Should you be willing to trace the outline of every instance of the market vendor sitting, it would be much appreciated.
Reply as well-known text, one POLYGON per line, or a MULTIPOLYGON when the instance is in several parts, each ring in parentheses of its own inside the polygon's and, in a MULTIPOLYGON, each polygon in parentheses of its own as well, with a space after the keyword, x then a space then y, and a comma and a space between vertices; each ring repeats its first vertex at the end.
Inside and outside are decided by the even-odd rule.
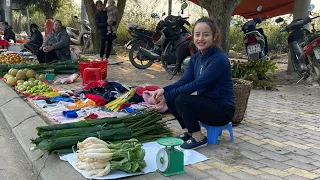
POLYGON ((36 53, 39 63, 47 63, 51 62, 55 60, 59 60, 63 61, 71 59, 70 54, 71 54, 70 49, 70 38, 66 31, 66 27, 62 26, 62 22, 59 20, 55 20, 53 26, 53 30, 46 39, 43 44, 39 51, 36 53))
POLYGON ((12 27, 10 26, 9 26, 8 22, 4 22, 3 21, 2 26, 4 33, 4 39, 8 41, 9 43, 10 41, 10 39, 14 41, 15 43, 16 41, 16 39, 15 34, 12 27))
POLYGON ((39 28, 38 25, 34 24, 31 24, 30 26, 31 36, 30 40, 24 44, 24 47, 33 53, 36 53, 42 45, 43 43, 43 37, 41 33, 38 28, 39 28))
POLYGON ((215 21, 208 18, 200 18, 195 24, 192 31, 194 42, 199 51, 191 57, 182 78, 175 83, 158 90, 153 95, 153 100, 155 104, 160 105, 167 104, 169 110, 175 117, 178 121, 180 126, 187 131, 177 137, 185 141, 181 147, 185 149, 194 149, 206 146, 208 141, 206 137, 202 134, 199 121, 210 126, 222 126, 227 124, 232 120, 235 111, 234 92, 231 68, 228 57, 224 54, 220 48, 220 31, 215 21), (197 95, 192 95, 193 92, 197 92, 197 95))

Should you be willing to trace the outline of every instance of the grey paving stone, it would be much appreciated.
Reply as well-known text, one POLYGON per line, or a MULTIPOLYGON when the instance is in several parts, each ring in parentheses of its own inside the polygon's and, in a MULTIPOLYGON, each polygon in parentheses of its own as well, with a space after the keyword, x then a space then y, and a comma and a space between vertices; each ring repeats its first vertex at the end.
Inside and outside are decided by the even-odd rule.
POLYGON ((239 152, 244 156, 252 160, 260 160, 265 158, 265 157, 253 152, 248 150, 244 150, 244 151, 239 152))
POLYGON ((205 178, 210 176, 208 174, 197 169, 191 168, 193 167, 185 166, 185 170, 187 174, 188 175, 196 179, 200 179, 205 178))
POLYGON ((300 176, 294 175, 290 175, 286 177, 285 178, 285 179, 290 180, 309 180, 300 176))
POLYGON ((274 152, 267 150, 265 151, 259 153, 259 154, 273 160, 281 162, 284 161, 289 160, 289 158, 283 155, 280 155, 274 152))
POLYGON ((287 165, 282 162, 278 162, 270 159, 261 159, 263 160, 259 160, 259 164, 260 163, 267 165, 268 167, 277 169, 284 170, 289 168, 291 167, 287 165))
POLYGON ((314 154, 306 150, 301 149, 290 146, 287 146, 283 148, 286 149, 296 154, 303 156, 309 156, 314 155, 314 154))
POLYGON ((302 156, 294 154, 290 154, 286 155, 286 156, 294 160, 299 161, 305 163, 310 163, 316 161, 313 159, 309 158, 305 156, 302 156))
POLYGON ((269 174, 261 174, 263 175, 258 175, 259 178, 266 180, 283 180, 283 178, 269 174))
POLYGON ((209 169, 205 171, 213 177, 220 180, 238 180, 239 178, 234 177, 230 175, 216 169, 209 169))
POLYGON ((243 148, 250 151, 257 153, 264 151, 265 149, 262 148, 253 144, 246 142, 242 142, 237 145, 241 148, 243 148))
POLYGON ((319 167, 309 164, 308 164, 294 160, 288 160, 290 161, 285 161, 284 163, 290 166, 291 166, 301 169, 309 171, 317 169, 319 167))
POLYGON ((267 150, 269 150, 278 154, 282 154, 280 155, 291 153, 291 151, 284 149, 286 148, 274 146, 270 144, 264 144, 266 145, 261 145, 261 147, 267 150))
POLYGON ((240 172, 236 172, 230 173, 231 175, 240 179, 245 180, 256 180, 259 178, 256 176, 252 175, 248 173, 239 171, 240 172))
POLYGON ((268 166, 264 164, 263 164, 258 161, 251 160, 247 158, 241 158, 241 159, 237 161, 241 164, 247 165, 245 166, 251 167, 255 169, 259 169, 260 168, 268 166))

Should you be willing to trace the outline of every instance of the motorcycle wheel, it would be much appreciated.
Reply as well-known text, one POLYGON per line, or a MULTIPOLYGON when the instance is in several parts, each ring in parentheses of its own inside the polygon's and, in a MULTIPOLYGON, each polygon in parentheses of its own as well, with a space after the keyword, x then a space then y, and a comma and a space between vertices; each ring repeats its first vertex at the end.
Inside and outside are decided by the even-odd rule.
POLYGON ((151 60, 144 59, 143 55, 140 52, 138 48, 141 47, 143 47, 147 49, 150 49, 150 47, 147 47, 147 43, 143 42, 139 42, 135 44, 134 44, 130 50, 129 53, 129 57, 131 64, 135 67, 139 69, 146 69, 150 67, 153 63, 155 61, 151 60), (140 61, 140 64, 135 61, 140 61), (143 63, 146 62, 145 64, 143 63))
MULTIPOLYGON (((294 60, 296 59, 291 57, 295 55, 293 51, 291 50, 290 49, 291 62, 296 73, 299 77, 300 78, 301 78, 305 75, 302 73, 300 73, 302 72, 298 70, 301 69, 300 63, 302 63, 297 61, 299 60, 294 60)), ((307 78, 306 76, 305 78, 307 78)))

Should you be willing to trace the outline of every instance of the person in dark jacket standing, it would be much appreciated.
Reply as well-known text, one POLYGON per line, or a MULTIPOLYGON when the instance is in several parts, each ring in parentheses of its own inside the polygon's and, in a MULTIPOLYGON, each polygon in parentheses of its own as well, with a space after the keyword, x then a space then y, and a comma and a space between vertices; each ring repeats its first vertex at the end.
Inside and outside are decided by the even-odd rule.
POLYGON ((53 31, 49 34, 39 51, 36 53, 39 63, 48 63, 54 60, 59 60, 63 61, 67 60, 71 60, 70 43, 70 38, 64 26, 62 26, 62 22, 59 20, 55 20, 53 24, 53 31))
POLYGON ((10 41, 11 38, 15 43, 16 41, 16 39, 15 34, 12 27, 10 26, 9 26, 8 22, 3 22, 2 25, 2 27, 4 31, 4 39, 8 41, 10 41))
POLYGON ((43 37, 41 33, 38 28, 39 28, 38 25, 34 24, 31 24, 30 27, 31 33, 31 37, 29 41, 24 44, 24 47, 33 53, 36 53, 42 45, 43 43, 43 37))
POLYGON ((207 138, 202 133, 199 125, 199 121, 210 126, 222 126, 228 124, 233 118, 235 110, 234 93, 231 66, 228 57, 220 50, 220 32, 218 27, 214 20, 207 18, 200 18, 195 24, 193 30, 193 39, 195 44, 199 51, 191 57, 183 76, 180 80, 173 84, 165 87, 156 91, 153 96, 153 102, 157 105, 167 104, 169 110, 179 122, 182 128, 187 131, 176 138, 186 141, 180 146, 185 149, 194 149, 206 146, 207 144, 207 138), (190 95, 194 92, 197 92, 197 95, 190 95))
POLYGON ((108 59, 111 53, 112 44, 112 40, 110 35, 108 35, 108 29, 107 31, 108 23, 108 19, 107 12, 104 10, 105 8, 102 2, 103 1, 98 0, 97 2, 96 0, 96 5, 97 11, 95 15, 95 21, 99 29, 100 35, 100 57, 102 61, 103 59, 104 53, 106 53, 106 58, 108 59), (106 41, 107 43, 107 51, 106 48, 106 41))

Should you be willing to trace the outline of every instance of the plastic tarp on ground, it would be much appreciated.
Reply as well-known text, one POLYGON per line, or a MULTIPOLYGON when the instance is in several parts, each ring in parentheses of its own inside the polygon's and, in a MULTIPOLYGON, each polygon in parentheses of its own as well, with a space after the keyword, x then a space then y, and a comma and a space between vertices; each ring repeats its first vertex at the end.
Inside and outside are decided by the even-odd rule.
MULTIPOLYGON (((294 4, 294 0, 242 0, 242 1, 239 5, 235 10, 233 14, 234 15, 240 15, 248 19, 251 18, 268 16, 270 18, 277 16, 286 14, 293 13, 294 4), (263 8, 261 12, 257 12, 257 7, 261 5, 263 8)), ((199 5, 198 0, 189 0, 194 3, 199 5)))

